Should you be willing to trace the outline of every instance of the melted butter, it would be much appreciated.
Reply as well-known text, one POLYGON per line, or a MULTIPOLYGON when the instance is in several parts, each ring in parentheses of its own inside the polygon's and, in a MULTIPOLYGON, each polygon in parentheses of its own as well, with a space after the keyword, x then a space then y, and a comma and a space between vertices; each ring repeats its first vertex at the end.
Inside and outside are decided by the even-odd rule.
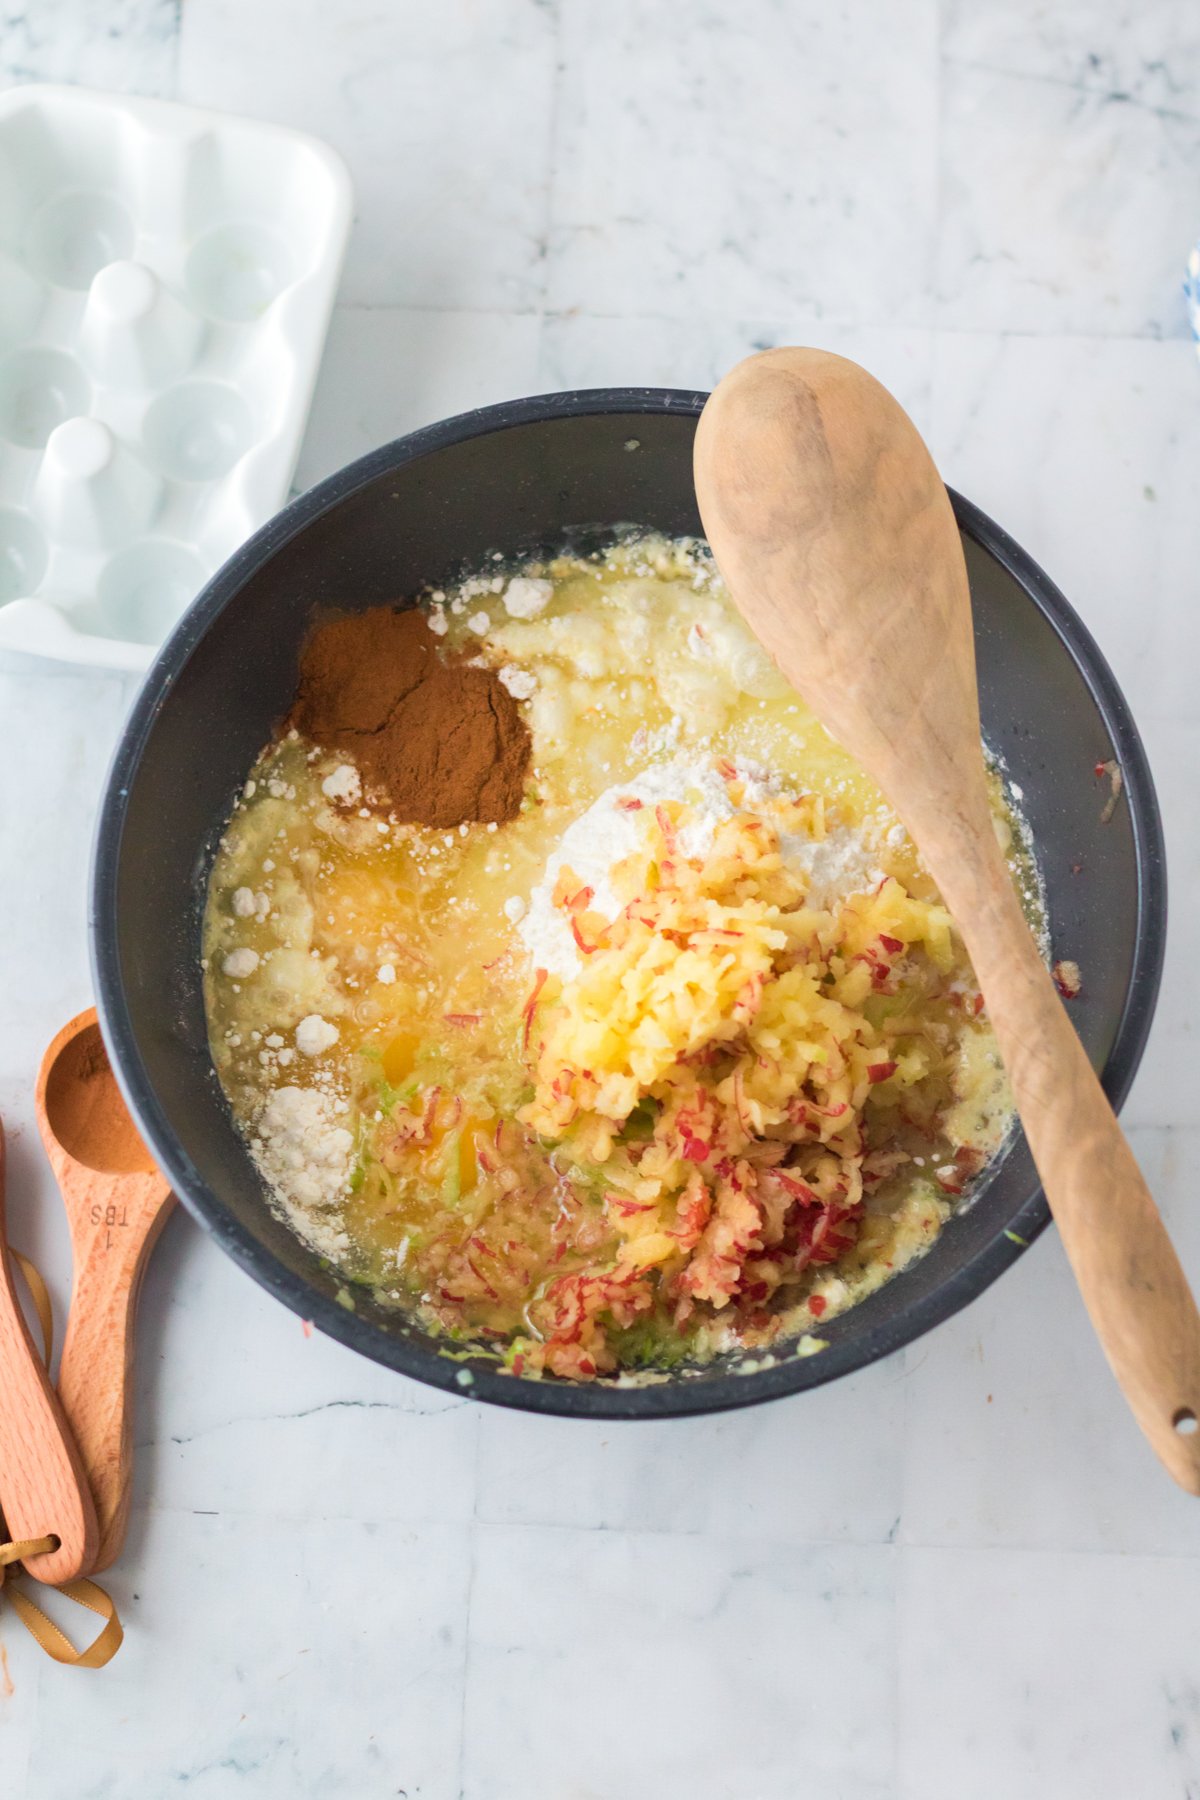
MULTIPOLYGON (((758 763, 804 790, 825 793, 840 818, 872 833, 880 865, 921 899, 936 895, 915 849, 876 787, 769 668, 716 585, 698 582, 689 553, 660 544, 615 553, 604 563, 558 561, 544 571, 556 582, 553 601, 539 620, 510 620, 490 593, 450 618, 446 644, 533 672, 538 688, 525 709, 534 735, 534 774, 522 815, 496 831, 475 823, 449 833, 390 825, 330 805, 321 784, 339 763, 294 739, 268 749, 255 767, 214 862, 205 917, 206 995, 213 1057, 237 1119, 250 1132, 271 1086, 320 1081, 360 1140, 377 1116, 381 1080, 395 1090, 416 1075, 462 1097, 464 1119, 433 1142, 428 1191, 409 1194, 403 1207, 369 1180, 347 1197, 341 1216, 354 1248, 350 1266, 402 1297, 405 1246, 432 1219, 446 1183, 469 1198, 479 1177, 475 1147, 529 1090, 521 1053, 521 1013, 532 973, 504 903, 527 899, 565 828, 606 789, 677 750, 758 763), (338 1026, 337 1044, 314 1063, 295 1050, 295 1027, 312 1012, 338 1026), (226 976, 223 961, 235 947, 256 951, 260 966, 244 981, 226 976), (465 625, 483 607, 492 625, 482 640, 465 625), (246 889, 256 898, 253 917, 234 901, 246 889), (696 645, 698 618, 710 639, 696 645)), ((855 1254, 815 1283, 829 1317, 880 1283, 932 1240, 951 1207, 929 1172, 879 1189, 855 1254)), ((1005 1078, 986 1020, 962 1019, 947 1139, 991 1155, 1002 1141, 1013 1114, 1005 1078)), ((1037 881, 1019 828, 1011 866, 1036 917, 1037 881)), ((993 806, 1002 832, 1014 836, 998 777, 993 777, 993 806)), ((957 975, 968 992, 975 986, 964 956, 957 975)))

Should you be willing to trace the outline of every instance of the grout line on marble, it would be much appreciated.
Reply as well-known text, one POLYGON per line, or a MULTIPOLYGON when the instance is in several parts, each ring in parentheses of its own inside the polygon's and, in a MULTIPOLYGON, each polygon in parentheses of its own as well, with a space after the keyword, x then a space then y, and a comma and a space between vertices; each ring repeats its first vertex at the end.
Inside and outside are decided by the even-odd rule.
POLYGON ((562 78, 565 65, 562 56, 562 13, 560 0, 534 0, 551 12, 553 21, 551 54, 552 60, 550 103, 547 116, 545 174, 540 239, 540 304, 514 316, 529 316, 536 321, 532 383, 531 393, 545 392, 540 375, 547 322, 552 239, 554 223, 555 179, 557 164, 557 154, 562 122, 562 78))
POLYGON ((932 420, 934 399, 933 393, 937 346, 934 334, 941 330, 941 316, 944 310, 940 279, 942 233, 944 221, 945 169, 944 143, 946 106, 944 72, 948 59, 944 53, 946 0, 938 0, 934 33, 934 108, 935 118, 932 228, 929 234, 929 262, 926 270, 927 302, 932 311, 931 338, 929 349, 929 405, 932 420))
MULTIPOLYGON (((897 1789, 895 1800, 900 1800, 901 1744, 904 1723, 902 1701, 905 1672, 902 1641, 909 1614, 901 1599, 907 1585, 908 1565, 901 1553, 898 1560, 890 1560, 888 1566, 891 1577, 888 1587, 891 1616, 888 1636, 891 1653, 888 1676, 891 1705, 890 1732, 891 1770, 897 1789)), ((907 1468, 907 1429, 905 1429, 901 1489, 901 1514, 904 1502, 904 1478, 907 1468)), ((892 1534, 891 1548, 901 1550, 894 1538, 900 1523, 898 1518, 892 1534)), ((907 1403, 904 1422, 907 1428, 907 1403)))
POLYGON ((983 1554, 1037 1559, 1114 1560, 1195 1563, 1193 1551, 1119 1548, 1100 1545, 1074 1549, 1054 1544, 1036 1544, 994 1541, 935 1542, 887 1536, 866 1538, 834 1537, 806 1533, 794 1539, 765 1538, 761 1533, 743 1536, 702 1526, 687 1531, 676 1526, 661 1531, 642 1527, 574 1525, 554 1520, 524 1520, 505 1522, 479 1520, 479 1528, 485 1532, 503 1531, 536 1534, 555 1530, 580 1536, 617 1536, 654 1543, 665 1537, 687 1541, 698 1540, 731 1549, 743 1547, 770 1551, 779 1556, 817 1551, 886 1551, 890 1557, 903 1558, 911 1553, 945 1557, 983 1554))
MULTIPOLYGON (((885 318, 866 318, 819 312, 785 315, 776 310, 762 315, 740 311, 707 311, 697 307, 686 312, 641 310, 633 313, 592 308, 556 308, 545 306, 492 307, 426 303, 351 301, 337 301, 338 314, 405 314, 507 320, 530 318, 544 326, 577 320, 616 324, 681 324, 695 322, 738 328, 811 327, 843 332, 912 334, 925 332, 932 338, 1026 342, 1094 343, 1109 346, 1124 344, 1155 344, 1194 351, 1194 342, 1183 328, 1176 334, 1151 327, 1141 331, 1065 330, 1058 326, 1039 330, 941 322, 936 313, 930 317, 898 317, 893 311, 885 318)), ((1181 256, 1180 281, 1183 277, 1184 262, 1181 256)))
POLYGON ((1200 113, 1153 104, 1124 89, 1114 89, 1101 83, 1093 87, 1083 80, 1041 72, 1015 70, 974 59, 962 58, 939 51, 939 71, 942 64, 969 73, 983 74, 1010 81, 1031 83, 1078 94, 1082 97, 1116 105, 1125 105, 1165 122, 1195 124, 1200 123, 1200 113))
POLYGON ((902 1546, 906 1542, 904 1522, 909 1503, 909 1484, 912 1436, 910 1429, 912 1404, 912 1396, 915 1390, 914 1382, 910 1377, 915 1374, 927 1357, 927 1350, 914 1365, 911 1359, 911 1352, 920 1345, 919 1339, 916 1345, 904 1345, 899 1352, 901 1367, 900 1393, 901 1419, 901 1436, 898 1504, 898 1513, 889 1533, 888 1542, 896 1546, 902 1546))
POLYGON ((457 1800, 467 1800, 465 1785, 465 1763, 467 1740, 467 1718, 472 1656, 472 1616, 478 1559, 477 1547, 480 1524, 478 1509, 480 1484, 481 1450, 481 1421, 476 1408, 472 1481, 472 1509, 468 1532, 468 1567, 464 1611, 464 1647, 462 1663, 457 1768, 457 1800))
POLYGON ((563 56, 561 0, 543 0, 552 14, 552 82, 546 134, 546 154, 540 261, 541 305, 533 310, 539 322, 539 356, 541 329, 547 316, 552 238, 554 227, 555 183, 563 115, 563 74, 566 66, 563 56))
POLYGON ((172 42, 170 79, 168 99, 178 100, 179 91, 184 5, 184 0, 175 0, 173 11, 175 20, 172 42))
POLYGON ((894 1569, 890 1592, 894 1610, 891 1633, 893 1714, 892 1731, 892 1769, 896 1792, 895 1800, 919 1800, 917 1793, 911 1788, 907 1776, 909 1757, 906 1740, 909 1712, 905 1704, 910 1658, 906 1655, 912 1610, 911 1587, 911 1565, 907 1557, 902 1554, 894 1569))
POLYGON ((211 1517, 231 1521, 251 1520, 265 1526, 337 1525, 367 1523, 400 1527, 417 1539, 430 1523, 444 1523, 465 1530, 471 1545, 466 1605, 469 1626, 476 1570, 476 1543, 478 1535, 554 1533, 581 1538, 623 1538, 652 1545, 667 1540, 709 1543, 732 1550, 741 1548, 770 1551, 780 1556, 816 1551, 831 1552, 886 1551, 890 1557, 903 1558, 911 1553, 940 1557, 983 1555, 1039 1559, 1112 1560, 1195 1563, 1192 1551, 1095 1545, 1071 1549, 1058 1544, 1003 1541, 932 1541, 896 1535, 894 1525, 884 1537, 838 1537, 806 1533, 794 1538, 765 1537, 760 1533, 741 1535, 700 1526, 692 1528, 577 1524, 559 1519, 487 1519, 473 1515, 470 1519, 437 1521, 373 1512, 369 1520, 358 1514, 308 1508, 295 1512, 235 1507, 200 1508, 135 1499, 132 1512, 142 1518, 211 1517))

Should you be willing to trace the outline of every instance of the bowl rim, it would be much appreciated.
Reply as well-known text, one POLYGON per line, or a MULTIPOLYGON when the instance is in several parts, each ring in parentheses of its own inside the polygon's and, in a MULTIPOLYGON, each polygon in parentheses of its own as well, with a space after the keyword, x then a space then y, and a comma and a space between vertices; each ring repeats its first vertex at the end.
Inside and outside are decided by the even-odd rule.
MULTIPOLYGON (((533 423, 610 414, 698 416, 708 396, 699 390, 635 387, 568 390, 509 401, 438 421, 381 446, 326 477, 254 533, 214 574, 159 651, 134 701, 111 761, 95 832, 89 913, 91 967, 101 1027, 121 1091, 158 1164, 187 1210, 237 1264, 291 1310, 352 1350, 434 1387, 524 1411, 595 1419, 683 1417, 759 1403, 818 1386, 879 1360, 961 1311, 1016 1261, 1050 1223, 1049 1209, 1039 1186, 994 1237, 947 1281, 862 1338, 830 1343, 819 1355, 789 1358, 754 1372, 641 1386, 520 1380, 481 1361, 468 1367, 381 1328, 328 1298, 282 1264, 210 1193, 172 1130, 140 1052, 123 989, 117 941, 117 883, 128 796, 152 728, 182 669, 215 619, 259 569, 298 533, 381 475, 466 440, 533 423)), ((1162 821, 1146 753, 1125 697, 1089 630, 1058 588, 1013 538, 970 501, 948 488, 959 527, 1009 574, 1059 638, 1093 699, 1120 764, 1133 835, 1137 904, 1133 966, 1102 1082, 1116 1108, 1126 1099, 1144 1051, 1157 1000, 1165 951, 1166 877, 1162 821)))

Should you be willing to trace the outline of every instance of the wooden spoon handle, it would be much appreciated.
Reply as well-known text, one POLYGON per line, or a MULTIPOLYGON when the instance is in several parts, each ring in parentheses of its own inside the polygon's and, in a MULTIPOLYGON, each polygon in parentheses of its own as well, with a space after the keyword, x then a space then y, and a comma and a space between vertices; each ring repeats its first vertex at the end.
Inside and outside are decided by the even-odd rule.
POLYGON ((75 1232, 76 1268, 71 1304, 59 1371, 58 1393, 87 1468, 99 1522, 99 1544, 92 1570, 106 1569, 120 1553, 128 1524, 132 1477, 132 1382, 134 1359, 134 1323, 141 1277, 150 1252, 169 1210, 163 1206, 151 1230, 127 1253, 119 1242, 107 1246, 100 1235, 87 1244, 75 1232))
POLYGON ((1030 1148, 1091 1320, 1117 1380, 1147 1439, 1175 1480, 1192 1494, 1200 1493, 1200 1315, 1163 1222, 1110 1105, 1037 950, 999 855, 988 879, 962 894, 941 891, 959 922, 983 992, 1030 1148))
POLYGON ((60 1540, 58 1548, 28 1560, 27 1571, 41 1581, 57 1585, 91 1569, 99 1541, 97 1519, 83 1463, 22 1313, 14 1285, 10 1257, 0 1229, 0 1510, 10 1540, 34 1539, 53 1534, 60 1540))

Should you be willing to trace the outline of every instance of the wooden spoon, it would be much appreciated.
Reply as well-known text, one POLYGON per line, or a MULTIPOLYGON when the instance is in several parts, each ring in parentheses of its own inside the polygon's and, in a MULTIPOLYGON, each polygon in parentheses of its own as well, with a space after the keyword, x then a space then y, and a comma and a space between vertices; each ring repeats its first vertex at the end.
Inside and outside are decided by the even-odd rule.
POLYGON ((43 1058, 37 1088, 37 1115, 42 1138, 66 1205, 74 1254, 73 1291, 59 1374, 58 1393, 79 1445, 95 1499, 101 1536, 93 1570, 106 1568, 119 1553, 127 1525, 131 1489, 132 1419, 129 1400, 134 1348, 133 1325, 139 1286, 149 1253, 164 1224, 171 1194, 140 1138, 117 1087, 93 1009, 86 1010, 58 1032, 43 1058))
POLYGON ((815 349, 779 349, 745 360, 721 382, 704 408, 695 444, 696 491, 708 538, 737 607, 792 685, 890 798, 915 840, 956 921, 980 983, 1034 1159, 1097 1335, 1140 1426, 1176 1482, 1200 1495, 1200 1318, 1166 1230, 1028 929, 993 830, 982 758, 969 589, 959 533, 945 488, 916 429, 895 400, 861 367, 815 349))
POLYGON ((91 1568, 99 1542, 97 1518, 84 1466, 42 1359, 36 1349, 16 1294, 5 1228, 5 1140, 0 1125, 0 1513, 8 1537, 15 1541, 57 1536, 59 1547, 27 1560, 26 1570, 41 1581, 57 1585, 91 1568))

